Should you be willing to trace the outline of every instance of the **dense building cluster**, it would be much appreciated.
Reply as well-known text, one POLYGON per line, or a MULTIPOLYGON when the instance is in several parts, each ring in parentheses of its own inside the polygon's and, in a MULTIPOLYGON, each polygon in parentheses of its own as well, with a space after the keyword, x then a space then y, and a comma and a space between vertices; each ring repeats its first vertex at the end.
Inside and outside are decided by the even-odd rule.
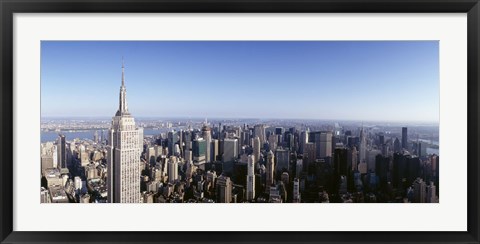
MULTIPOLYGON (((333 130, 315 131, 304 129, 277 127, 270 127, 264 124, 252 125, 228 125, 204 123, 202 127, 162 133, 155 137, 147 137, 142 140, 142 150, 138 154, 138 202, 272 202, 434 202, 438 202, 439 153, 427 154, 429 143, 408 139, 407 127, 386 133, 374 127, 346 130, 339 127, 333 130)), ((108 202, 108 155, 110 151, 107 139, 83 140, 75 139, 67 142, 61 134, 56 142, 42 143, 42 202, 108 202)))
MULTIPOLYGON (((415 127, 415 132, 410 134, 407 127, 368 125, 350 123, 343 126, 333 122, 282 120, 254 123, 237 120, 231 123, 220 120, 212 122, 192 123, 187 129, 177 129, 169 123, 170 131, 151 137, 144 137, 142 128, 138 127, 128 109, 122 67, 122 84, 120 90, 119 107, 113 119, 107 136, 95 134, 93 140, 68 139, 60 133, 56 142, 41 143, 41 203, 102 203, 106 202, 125 203, 318 203, 357 203, 394 202, 433 203, 438 202, 439 170, 438 150, 432 152, 428 149, 438 149, 438 145, 429 141, 421 127, 415 127)), ((438 126, 434 133, 426 132, 438 139, 438 126)))

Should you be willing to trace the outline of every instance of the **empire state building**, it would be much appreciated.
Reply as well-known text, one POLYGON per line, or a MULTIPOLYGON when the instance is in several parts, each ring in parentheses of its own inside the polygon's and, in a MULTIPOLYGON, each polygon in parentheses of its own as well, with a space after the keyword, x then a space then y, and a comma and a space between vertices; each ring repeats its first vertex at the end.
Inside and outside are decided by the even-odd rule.
POLYGON ((136 127, 134 119, 129 112, 127 104, 124 70, 124 66, 122 61, 122 80, 119 97, 119 107, 115 115, 112 119, 111 127, 109 131, 108 150, 108 175, 107 179, 108 195, 108 202, 115 203, 139 203, 141 194, 140 189, 140 159, 143 147, 143 129, 136 127))

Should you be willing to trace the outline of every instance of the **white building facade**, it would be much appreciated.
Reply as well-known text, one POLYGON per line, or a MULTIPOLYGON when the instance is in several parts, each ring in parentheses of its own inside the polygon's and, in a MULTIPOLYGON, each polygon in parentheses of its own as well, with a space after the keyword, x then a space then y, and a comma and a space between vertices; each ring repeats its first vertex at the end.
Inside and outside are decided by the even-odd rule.
POLYGON ((119 104, 119 108, 112 120, 111 127, 109 133, 108 147, 109 151, 108 156, 108 175, 107 179, 108 195, 108 202, 117 203, 138 203, 141 201, 140 182, 141 171, 140 170, 140 159, 143 148, 143 129, 136 127, 135 121, 128 110, 126 95, 126 88, 124 82, 124 67, 122 63, 122 84, 120 88, 119 104))

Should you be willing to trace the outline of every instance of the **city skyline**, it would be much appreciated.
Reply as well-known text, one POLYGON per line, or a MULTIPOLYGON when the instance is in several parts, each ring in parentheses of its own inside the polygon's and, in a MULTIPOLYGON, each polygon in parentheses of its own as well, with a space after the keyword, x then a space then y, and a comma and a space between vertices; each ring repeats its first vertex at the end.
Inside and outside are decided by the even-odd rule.
MULTIPOLYGON (((191 84, 153 96, 159 102, 133 107, 128 101, 146 101, 156 82, 147 86, 132 82, 126 77, 124 61, 122 57, 118 97, 109 98, 109 89, 94 88, 103 92, 99 97, 79 91, 78 87, 92 88, 94 81, 74 82, 69 90, 47 96, 47 103, 53 97, 55 104, 64 105, 77 116, 85 109, 92 115, 110 105, 107 98, 117 102, 111 122, 101 121, 50 120, 41 122, 41 134, 58 133, 55 139, 40 143, 40 203, 47 203, 388 203, 439 203, 439 161, 438 126, 375 125, 369 126, 356 122, 337 122, 342 115, 381 113, 383 120, 397 114, 402 118, 416 115, 415 111, 432 112, 423 100, 427 95, 420 86, 403 90, 388 98, 401 105, 413 102, 412 108, 400 110, 399 106, 383 103, 382 97, 386 91, 372 88, 356 90, 347 97, 349 89, 331 93, 339 89, 338 84, 315 82, 296 90, 276 83, 256 83, 240 82, 241 87, 224 87, 226 94, 209 83, 191 84), (148 109, 150 116, 161 110, 182 114, 205 117, 205 121, 181 120, 165 121, 157 120, 137 122, 135 110, 148 109), (210 113, 221 114, 224 109, 237 118, 260 111, 259 117, 267 118, 280 110, 287 117, 306 113, 314 117, 298 121, 290 119, 246 119, 207 121, 210 113), (129 84, 135 89, 140 88, 148 94, 127 96, 129 84), (337 118, 317 118, 326 111, 337 118), (65 94, 75 105, 57 99, 65 94), (357 94, 366 102, 354 101, 357 94), (366 97, 376 101, 370 106, 366 97), (346 100, 349 108, 340 108, 346 100), (77 102, 77 95, 87 98, 77 102), (419 91, 423 96, 410 96, 419 91), (225 101, 221 96, 230 96, 225 101)), ((218 42, 215 47, 228 46, 226 50, 243 45, 262 45, 266 42, 218 42)), ((282 50, 288 47, 302 48, 311 42, 268 42, 273 46, 280 45, 282 50)), ((273 75, 270 81, 283 78, 284 72, 279 71, 279 76, 273 75)), ((199 43, 211 46, 212 42, 192 42, 194 46, 199 43)), ((379 66, 366 72, 377 73, 379 66)), ((345 88, 354 88, 356 80, 345 88)), ((275 48, 269 54, 279 54, 275 48)), ((59 68, 63 72, 68 72, 68 68, 59 68)), ((65 55, 61 48, 55 50, 65 55)), ((283 69, 277 64, 274 69, 283 69)), ((296 72, 296 78, 303 72, 296 72)), ((269 62, 276 60, 268 57, 269 62)), ((427 91, 436 89, 432 86, 427 91)))
POLYGON ((238 42, 187 41, 175 42, 168 41, 156 42, 55 42, 42 42, 42 117, 111 117, 116 94, 110 91, 118 89, 118 69, 121 64, 121 54, 126 57, 125 62, 130 105, 135 117, 222 118, 243 118, 366 121, 417 122, 438 123, 439 114, 438 45, 437 41, 405 42, 308 42, 296 41, 280 42, 260 41, 238 42), (412 85, 411 89, 400 88, 412 85), (381 79, 391 81, 381 83, 381 79), (238 98, 232 99, 235 94, 238 98))

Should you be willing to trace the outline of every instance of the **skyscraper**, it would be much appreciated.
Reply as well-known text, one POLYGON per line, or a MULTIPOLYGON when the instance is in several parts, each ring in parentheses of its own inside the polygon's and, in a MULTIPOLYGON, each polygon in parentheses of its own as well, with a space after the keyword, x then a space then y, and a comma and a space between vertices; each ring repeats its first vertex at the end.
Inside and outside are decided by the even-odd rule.
POLYGON ((112 119, 111 129, 109 129, 108 152, 108 175, 107 179, 108 197, 108 202, 121 203, 139 203, 141 194, 140 191, 140 158, 143 146, 143 129, 136 127, 134 119, 129 112, 126 97, 126 92, 124 70, 124 66, 122 61, 122 80, 119 97, 119 107, 115 115, 112 119))
POLYGON ((253 155, 248 155, 247 170, 247 200, 254 200, 255 198, 255 159, 253 155))
POLYGON ((319 146, 316 147, 319 148, 319 158, 331 157, 332 155, 332 132, 321 132, 319 136, 319 146))
POLYGON ((398 138, 395 138, 393 145, 394 143, 394 152, 397 153, 401 152, 401 146, 399 141, 398 138))
POLYGON ((362 163, 366 162, 366 140, 363 127, 362 128, 360 132, 360 136, 359 153, 359 162, 362 163))
POLYGON ((401 145, 403 149, 407 149, 408 151, 408 142, 407 131, 407 127, 402 127, 402 145, 401 145))
POLYGON ((295 178, 293 182, 293 202, 295 203, 299 203, 301 201, 300 188, 300 183, 298 178, 295 178))
POLYGON ((178 179, 178 164, 177 159, 175 156, 171 156, 168 161, 168 182, 174 184, 178 179))
POLYGON ((273 152, 271 151, 269 151, 267 156, 266 171, 266 184, 265 189, 269 189, 269 188, 273 183, 274 185, 274 172, 275 166, 274 159, 275 157, 273 152))
POLYGON ((223 154, 223 162, 233 162, 238 156, 238 145, 237 147, 238 140, 236 139, 227 138, 225 139, 224 140, 224 144, 223 149, 224 147, 223 154))
POLYGON ((260 145, 263 146, 263 145, 266 141, 265 129, 265 125, 261 124, 259 124, 254 126, 254 136, 258 136, 260 140, 260 145))
POLYGON ((57 166, 59 169, 63 168, 67 168, 67 157, 66 142, 65 137, 63 134, 59 134, 57 141, 57 158, 58 156, 57 162, 57 166))
POLYGON ((216 192, 217 202, 222 203, 230 203, 232 200, 232 182, 229 177, 222 175, 217 178, 216 188, 216 192))
POLYGON ((206 122, 202 128, 202 136, 203 138, 206 142, 206 162, 210 162, 213 161, 211 157, 211 144, 212 140, 211 129, 206 122))
POLYGON ((256 161, 257 163, 260 159, 261 148, 260 141, 260 140, 258 136, 254 136, 256 137, 252 139, 253 143, 252 142, 253 148, 253 152, 254 158, 256 161))

